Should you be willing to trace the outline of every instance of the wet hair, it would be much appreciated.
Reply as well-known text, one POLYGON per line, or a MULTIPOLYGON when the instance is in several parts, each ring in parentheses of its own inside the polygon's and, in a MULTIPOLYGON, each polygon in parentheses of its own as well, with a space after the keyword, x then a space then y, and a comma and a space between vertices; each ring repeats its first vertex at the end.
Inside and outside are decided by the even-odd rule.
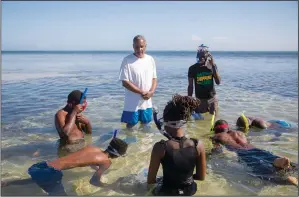
POLYGON ((229 126, 228 128, 217 128, 217 126, 222 125, 227 125, 228 127, 228 125, 227 121, 220 119, 221 120, 217 120, 214 125, 214 130, 215 134, 219 133, 226 132, 229 130, 229 126))
POLYGON ((108 149, 107 147, 106 152, 108 152, 111 158, 116 158, 120 156, 124 156, 126 153, 128 146, 128 144, 124 141, 118 138, 113 138, 109 144, 108 149))
POLYGON ((189 120, 190 117, 193 111, 197 108, 198 108, 200 104, 200 100, 196 98, 189 96, 182 96, 178 94, 175 94, 172 99, 172 100, 168 102, 165 108, 163 113, 163 117, 164 121, 172 121, 185 120, 185 121, 189 120))
POLYGON ((144 36, 140 35, 136 35, 133 39, 133 44, 137 42, 137 40, 144 40, 142 41, 146 42, 146 40, 144 36))
MULTIPOLYGON (((236 123, 237 127, 241 128, 245 128, 246 126, 246 124, 242 116, 241 116, 237 119, 236 123)), ((247 119, 247 120, 249 119, 245 116, 247 119)))
MULTIPOLYGON (((68 103, 72 103, 79 104, 81 97, 83 93, 79 90, 73 90, 68 96, 68 103)), ((86 99, 86 96, 83 98, 86 99)))

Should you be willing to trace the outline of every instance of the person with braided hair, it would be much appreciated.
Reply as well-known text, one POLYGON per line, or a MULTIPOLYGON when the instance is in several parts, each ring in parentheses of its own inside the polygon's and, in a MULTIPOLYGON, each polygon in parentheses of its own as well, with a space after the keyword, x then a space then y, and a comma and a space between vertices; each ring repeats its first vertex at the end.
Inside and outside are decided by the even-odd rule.
POLYGON ((151 156, 147 181, 148 185, 153 188, 152 193, 155 195, 162 195, 175 196, 177 195, 190 196, 195 194, 197 190, 197 185, 193 180, 204 180, 206 172, 206 158, 204 145, 198 140, 191 138, 190 139, 186 138, 182 127, 189 119, 192 113, 200 104, 200 100, 189 96, 182 96, 177 94, 173 96, 172 100, 167 103, 163 113, 165 136, 168 137, 168 141, 162 140, 154 145, 151 156), (162 163, 163 171, 163 179, 161 187, 155 187, 157 182, 156 179, 158 170, 162 163), (194 175, 193 173, 196 167, 196 172, 194 175))

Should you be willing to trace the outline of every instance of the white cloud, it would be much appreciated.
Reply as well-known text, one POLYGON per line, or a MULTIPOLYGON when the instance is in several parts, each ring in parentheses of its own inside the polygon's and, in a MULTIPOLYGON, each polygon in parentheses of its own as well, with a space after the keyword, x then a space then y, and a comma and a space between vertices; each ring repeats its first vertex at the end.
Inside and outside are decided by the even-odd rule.
POLYGON ((202 39, 198 36, 194 34, 193 34, 191 39, 194 41, 201 41, 202 39))

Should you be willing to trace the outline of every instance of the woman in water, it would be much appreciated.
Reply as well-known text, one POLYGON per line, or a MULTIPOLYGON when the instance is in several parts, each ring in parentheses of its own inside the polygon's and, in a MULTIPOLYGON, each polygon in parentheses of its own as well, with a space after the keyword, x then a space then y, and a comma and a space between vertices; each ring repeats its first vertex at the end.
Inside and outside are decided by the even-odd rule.
POLYGON ((193 180, 204 180, 206 172, 206 160, 205 149, 202 143, 195 139, 190 139, 186 138, 182 127, 190 117, 194 110, 199 107, 200 103, 199 99, 193 98, 189 96, 174 95, 172 100, 168 102, 163 112, 164 126, 166 132, 165 135, 170 139, 166 141, 162 140, 154 145, 151 155, 147 183, 151 186, 156 183, 156 177, 160 164, 162 164, 163 170, 163 179, 161 188, 157 187, 153 190, 153 195, 165 195, 172 196, 177 195, 190 196, 195 194, 197 190, 197 185, 193 180), (197 173, 193 174, 195 167, 197 173))

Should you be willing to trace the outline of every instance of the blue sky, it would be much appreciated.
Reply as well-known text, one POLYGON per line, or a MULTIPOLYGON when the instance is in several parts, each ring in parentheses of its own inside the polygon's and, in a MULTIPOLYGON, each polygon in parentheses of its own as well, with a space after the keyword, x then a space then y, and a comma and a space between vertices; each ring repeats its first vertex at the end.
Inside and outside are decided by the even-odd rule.
POLYGON ((138 2, 134 1, 128 2, 82 2, 63 2, 54 1, 50 2, 2 2, 2 50, 132 50, 132 40, 135 35, 141 34, 146 37, 148 44, 148 50, 195 50, 199 44, 203 43, 209 46, 211 50, 218 50, 269 51, 289 51, 298 50, 298 2, 214 2, 138 2))

